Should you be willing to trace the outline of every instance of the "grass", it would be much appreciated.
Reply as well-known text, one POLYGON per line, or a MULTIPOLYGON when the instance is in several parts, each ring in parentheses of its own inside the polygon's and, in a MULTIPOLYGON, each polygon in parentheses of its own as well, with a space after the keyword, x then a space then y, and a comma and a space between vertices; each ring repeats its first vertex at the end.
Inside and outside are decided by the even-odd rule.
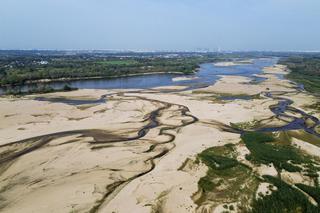
POLYGON ((303 130, 297 130, 295 131, 288 131, 288 135, 291 137, 293 137, 305 142, 312 144, 316 146, 320 147, 320 138, 316 136, 306 132, 303 130))
POLYGON ((260 94, 251 95, 243 94, 226 94, 220 93, 222 94, 218 94, 218 98, 221 100, 238 100, 236 99, 243 100, 248 100, 259 99, 263 99, 260 95, 260 94))
POLYGON ((46 60, 50 63, 43 65, 34 62, 38 60, 38 56, 23 57, 15 56, 7 58, 0 58, 0 86, 20 86, 34 82, 38 82, 42 79, 48 79, 52 81, 67 79, 71 79, 104 78, 111 78, 123 76, 127 76, 136 74, 153 73, 173 73, 190 74, 195 72, 199 68, 199 64, 206 62, 213 62, 219 60, 214 56, 210 56, 202 57, 202 56, 174 58, 153 57, 142 57, 138 56, 133 58, 117 58, 110 56, 97 56, 79 55, 67 56, 63 55, 57 56, 48 56, 46 60), (13 64, 7 67, 6 64, 13 64))
POLYGON ((301 72, 292 72, 286 76, 288 78, 299 83, 303 84, 305 89, 306 90, 312 93, 319 94, 320 92, 320 77, 318 76, 312 75, 308 75, 301 72))
POLYGON ((313 94, 318 95, 320 92, 320 58, 319 54, 314 54, 316 55, 306 55, 294 56, 280 60, 280 63, 285 65, 292 71, 286 76, 290 79, 303 84, 305 89, 310 92, 315 93, 313 94))
POLYGON ((309 213, 319 213, 320 209, 312 204, 304 194, 298 190, 278 178, 270 176, 264 176, 265 180, 270 183, 277 187, 277 190, 275 190, 269 195, 264 196, 258 200, 254 200, 252 207, 252 213, 309 213))
POLYGON ((314 187, 302 184, 296 184, 296 186, 302 190, 314 199, 318 204, 319 206, 320 204, 320 189, 318 185, 318 187, 314 187))
POLYGON ((309 164, 312 162, 308 159, 299 153, 297 149, 289 145, 282 145, 276 144, 278 145, 272 144, 277 140, 273 136, 264 133, 254 132, 246 132, 241 136, 242 140, 250 151, 251 154, 247 156, 247 159, 256 163, 270 164, 271 162, 279 170, 284 169, 290 172, 298 172, 302 171, 302 168, 293 164, 309 164))
POLYGON ((204 163, 211 168, 215 169, 220 170, 228 169, 238 165, 238 163, 236 160, 229 158, 221 156, 210 154, 201 154, 201 158, 204 163))
POLYGON ((237 161, 231 158, 234 152, 233 146, 231 145, 227 145, 220 147, 216 147, 210 148, 206 150, 199 154, 200 159, 206 164, 209 168, 222 170, 234 167, 234 166, 239 165, 237 161), (229 157, 224 157, 227 156, 229 157))
POLYGON ((216 203, 213 205, 218 205, 222 203, 226 203, 239 202, 241 206, 237 206, 244 211, 249 209, 250 201, 253 197, 260 181, 253 174, 252 170, 248 167, 240 163, 235 159, 236 153, 233 145, 229 144, 224 146, 209 148, 198 155, 198 158, 209 168, 206 176, 200 179, 198 183, 199 187, 202 191, 201 197, 196 202, 199 206, 207 202, 216 203))
POLYGON ((230 122, 230 126, 236 129, 244 130, 248 130, 256 128, 259 124, 260 126, 259 121, 255 120, 247 122, 231 123, 230 122))
POLYGON ((311 109, 316 112, 320 112, 320 102, 318 102, 311 104, 303 106, 310 109, 311 109))
POLYGON ((308 108, 315 109, 320 111, 320 102, 317 102, 313 104, 307 106, 308 108))
POLYGON ((290 172, 299 172, 306 177, 309 176, 314 179, 315 187, 302 184, 291 185, 283 181, 280 177, 266 176, 259 177, 251 168, 241 163, 236 160, 238 154, 236 150, 236 145, 230 144, 223 146, 209 148, 198 155, 198 159, 208 167, 208 171, 205 177, 201 178, 198 183, 201 194, 195 202, 198 206, 210 204, 211 208, 215 207, 222 204, 226 205, 232 203, 237 202, 237 209, 241 212, 266 213, 300 213, 311 213, 320 212, 320 208, 311 203, 303 191, 320 204, 320 190, 317 178, 320 170, 319 166, 314 158, 304 153, 291 145, 290 136, 285 132, 276 135, 257 132, 245 132, 240 136, 243 142, 251 153, 245 158, 254 164, 273 164, 279 172, 283 170, 290 172), (271 192, 265 195, 260 195, 260 199, 255 197, 259 184, 263 182, 267 182, 276 187, 270 188, 271 192))
POLYGON ((102 61, 99 61, 97 62, 98 64, 107 65, 122 66, 126 66, 138 64, 138 62, 134 60, 106 60, 102 61))
POLYGON ((216 93, 211 91, 199 90, 195 90, 197 91, 192 91, 192 94, 199 95, 204 95, 198 98, 201 100, 207 100, 212 101, 212 103, 222 104, 228 102, 228 101, 239 100, 247 100, 260 99, 264 99, 259 95, 261 94, 250 95, 244 94, 240 94, 222 93, 216 93))
POLYGON ((286 143, 281 144, 278 140, 271 135, 263 133, 255 132, 246 132, 241 136, 242 140, 250 151, 250 155, 246 155, 246 159, 254 163, 263 164, 273 164, 278 171, 285 170, 289 172, 302 172, 306 176, 312 177, 314 181, 317 185, 318 181, 318 173, 320 170, 319 166, 315 158, 306 154, 293 146, 286 143))
POLYGON ((69 85, 65 84, 63 88, 59 89, 55 89, 51 87, 46 85, 40 86, 38 86, 27 91, 21 91, 19 88, 15 89, 9 89, 3 94, 7 95, 20 96, 24 95, 37 94, 43 94, 57 92, 65 92, 70 91, 77 90, 77 88, 70 87, 69 85))

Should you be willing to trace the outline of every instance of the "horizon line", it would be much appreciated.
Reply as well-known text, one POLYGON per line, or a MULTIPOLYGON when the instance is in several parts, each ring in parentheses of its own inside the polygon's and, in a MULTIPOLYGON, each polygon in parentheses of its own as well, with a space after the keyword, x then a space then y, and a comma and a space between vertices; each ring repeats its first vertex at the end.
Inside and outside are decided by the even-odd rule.
POLYGON ((162 53, 160 52, 167 53, 219 53, 227 53, 248 52, 266 52, 287 53, 320 53, 320 50, 206 50, 204 47, 203 49, 199 48, 198 50, 154 50, 140 49, 142 50, 136 49, 53 49, 47 48, 49 49, 35 48, 30 48, 14 49, 16 48, 10 49, 1 49, 0 47, 0 51, 56 51, 61 52, 65 51, 76 52, 88 52, 99 51, 125 53, 130 53, 128 52, 137 53, 162 53))

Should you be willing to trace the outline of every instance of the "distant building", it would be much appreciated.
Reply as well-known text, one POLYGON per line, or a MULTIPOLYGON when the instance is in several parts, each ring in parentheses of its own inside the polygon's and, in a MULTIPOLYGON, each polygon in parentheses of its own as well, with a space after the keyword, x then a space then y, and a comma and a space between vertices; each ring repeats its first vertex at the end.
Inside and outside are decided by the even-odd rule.
POLYGON ((42 61, 38 62, 40 65, 46 65, 50 62, 46 61, 42 61))

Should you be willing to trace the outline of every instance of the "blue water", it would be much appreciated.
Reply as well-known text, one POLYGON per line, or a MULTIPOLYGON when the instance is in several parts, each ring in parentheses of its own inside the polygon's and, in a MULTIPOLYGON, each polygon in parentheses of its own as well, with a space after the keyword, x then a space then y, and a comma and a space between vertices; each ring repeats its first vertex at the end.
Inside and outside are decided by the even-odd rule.
MULTIPOLYGON (((62 82, 55 82, 47 83, 47 85, 52 87, 55 89, 61 89, 66 84, 81 89, 139 89, 139 88, 143 89, 157 87, 161 86, 184 85, 195 87, 201 87, 214 84, 220 77, 220 75, 236 75, 250 77, 254 81, 258 83, 264 80, 264 78, 253 76, 256 74, 262 74, 262 68, 266 66, 271 66, 277 63, 278 59, 274 58, 270 58, 266 59, 255 59, 252 64, 246 64, 234 66, 222 67, 216 66, 211 63, 202 64, 199 70, 196 74, 185 76, 189 78, 197 77, 193 80, 179 81, 173 81, 172 79, 176 77, 182 77, 182 75, 168 74, 160 74, 148 75, 125 77, 110 79, 97 79, 81 80, 62 82)), ((37 86, 36 84, 21 87, 21 91, 26 91, 37 86)), ((0 95, 2 92, 0 88, 0 90, 0 95)))
POLYGON ((194 76, 199 78, 197 79, 189 82, 201 83, 205 83, 212 84, 217 81, 220 77, 220 75, 233 75, 249 77, 254 81, 260 82, 266 79, 266 78, 259 77, 255 76, 254 75, 262 73, 262 69, 267 66, 271 66, 277 63, 278 59, 274 58, 270 58, 268 59, 255 59, 252 64, 246 64, 234 66, 220 67, 215 65, 211 63, 206 64, 202 64, 199 71, 194 76))

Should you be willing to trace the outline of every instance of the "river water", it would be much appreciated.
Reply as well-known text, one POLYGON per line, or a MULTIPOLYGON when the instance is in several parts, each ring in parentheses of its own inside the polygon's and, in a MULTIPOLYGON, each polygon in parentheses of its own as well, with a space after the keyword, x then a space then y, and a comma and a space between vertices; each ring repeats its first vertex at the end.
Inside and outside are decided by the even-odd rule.
MULTIPOLYGON (((195 87, 201 87, 213 84, 220 78, 220 75, 236 75, 250 77, 254 81, 259 82, 264 80, 264 78, 253 76, 256 74, 262 74, 262 68, 266 66, 271 66, 277 63, 277 58, 264 58, 262 59, 254 59, 253 63, 226 67, 216 66, 212 63, 208 63, 200 65, 200 69, 196 74, 187 76, 172 74, 162 74, 146 75, 106 79, 95 79, 81 80, 57 82, 45 83, 49 86, 55 89, 62 89, 66 83, 67 84, 72 87, 83 89, 140 89, 138 88, 144 89, 162 86, 185 85, 195 87), (184 80, 181 76, 186 78, 189 80, 184 80), (183 79, 177 81, 176 78, 183 79)), ((37 84, 32 84, 24 86, 18 88, 24 92, 37 87, 37 84)), ((0 89, 0 94, 5 93, 5 88, 0 89)))

